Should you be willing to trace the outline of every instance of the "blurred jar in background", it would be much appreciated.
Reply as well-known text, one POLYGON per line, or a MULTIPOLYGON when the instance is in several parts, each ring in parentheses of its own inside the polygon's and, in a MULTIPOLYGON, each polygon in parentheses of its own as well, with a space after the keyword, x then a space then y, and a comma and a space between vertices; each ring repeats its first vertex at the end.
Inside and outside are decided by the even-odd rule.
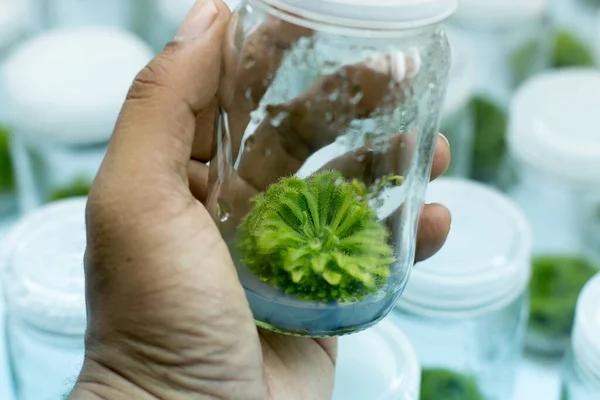
POLYGON ((585 286, 578 299, 572 340, 569 352, 564 361, 562 376, 561 400, 595 400, 599 398, 600 390, 600 283, 600 275, 596 275, 585 286))
POLYGON ((529 225, 522 213, 510 199, 493 188, 473 181, 455 178, 442 178, 430 184, 426 202, 440 202, 449 208, 453 217, 452 227, 446 245, 432 258, 415 266, 408 284, 396 306, 399 325, 415 346, 423 371, 421 382, 421 400, 459 399, 464 400, 505 400, 511 398, 515 382, 517 367, 522 357, 527 320, 527 288, 530 275, 531 236, 529 225))
MULTIPOLYGON (((15 182, 9 143, 11 135, 9 125, 9 115, 8 111, 9 105, 6 91, 4 85, 0 85, 0 217, 11 214, 15 209, 16 205, 15 182)), ((1 76, 5 58, 12 48, 25 38, 30 32, 30 20, 28 2, 21 0, 0 0, 0 74, 1 76)))
POLYGON ((19 203, 22 212, 26 212, 47 202, 76 195, 86 195, 90 185, 102 161, 118 115, 132 81, 152 56, 152 50, 132 34, 115 28, 102 27, 74 28, 45 33, 25 43, 12 54, 6 64, 4 82, 11 104, 14 138, 12 145, 14 166, 17 180, 19 203))
POLYGON ((391 315, 373 328, 353 335, 342 336, 339 341, 335 388, 332 400, 419 400, 421 370, 417 355, 410 341, 397 325, 391 315))
POLYGON ((39 209, 23 218, 7 235, 0 251, 0 266, 3 288, 6 300, 6 345, 17 400, 61 399, 70 392, 82 367, 84 351, 84 335, 86 327, 86 311, 84 285, 83 260, 86 243, 85 218, 85 198, 76 198, 55 203, 39 209))
POLYGON ((135 31, 145 28, 148 23, 148 4, 152 0, 20 0, 30 2, 34 8, 37 26, 43 30, 72 27, 78 27, 94 25, 110 26, 135 31))
POLYGON ((553 0, 550 14, 553 28, 552 39, 552 51, 550 57, 550 66, 554 68, 577 67, 590 67, 598 64, 600 58, 597 52, 598 28, 600 21, 600 0, 553 0))
POLYGON ((451 46, 452 60, 449 82, 442 114, 440 131, 448 138, 452 151, 452 160, 446 176, 468 177, 470 173, 473 147, 474 117, 471 99, 474 94, 475 82, 475 60, 468 42, 461 32, 446 26, 446 31, 451 46))
POLYGON ((469 44, 473 49, 476 62, 476 95, 472 104, 475 117, 475 129, 471 167, 473 179, 505 189, 512 183, 511 175, 503 175, 502 166, 505 160, 506 150, 506 114, 510 98, 515 88, 524 80, 547 67, 549 47, 547 13, 549 0, 460 0, 457 12, 450 20, 454 27, 461 32, 464 37, 469 38, 469 44))
POLYGON ((567 347, 571 331, 577 298, 582 287, 597 271, 598 263, 593 261, 592 253, 600 254, 600 129, 600 71, 572 69, 545 73, 533 78, 518 91, 511 105, 509 143, 513 168, 518 171, 518 184, 511 189, 510 195, 522 208, 533 225, 534 243, 533 275, 531 282, 531 305, 528 342, 529 349, 549 354, 561 354, 567 347))

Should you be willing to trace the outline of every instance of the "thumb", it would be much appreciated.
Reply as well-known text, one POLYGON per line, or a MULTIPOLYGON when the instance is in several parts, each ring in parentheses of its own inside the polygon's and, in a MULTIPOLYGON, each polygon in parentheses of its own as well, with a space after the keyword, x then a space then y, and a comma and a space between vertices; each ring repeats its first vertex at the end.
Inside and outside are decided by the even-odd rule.
POLYGON ((185 181, 187 165, 190 159, 195 130, 196 115, 210 104, 215 97, 218 89, 221 61, 222 43, 230 16, 229 8, 220 0, 197 0, 181 26, 174 40, 138 74, 131 87, 121 112, 98 179, 103 180, 109 176, 111 182, 119 181, 119 187, 131 188, 131 184, 140 187, 149 187, 144 182, 152 182, 151 187, 159 183, 157 179, 164 178, 172 183, 174 178, 185 181))

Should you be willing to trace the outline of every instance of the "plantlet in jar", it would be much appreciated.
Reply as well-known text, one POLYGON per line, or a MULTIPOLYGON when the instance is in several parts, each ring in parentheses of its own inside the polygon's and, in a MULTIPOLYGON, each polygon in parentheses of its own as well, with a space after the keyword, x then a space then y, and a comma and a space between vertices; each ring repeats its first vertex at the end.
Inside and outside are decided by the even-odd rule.
POLYGON ((551 66, 555 68, 578 67, 583 67, 594 66, 595 64, 594 56, 588 47, 575 35, 565 30, 562 30, 555 33, 553 47, 551 62, 551 66))
POLYGON ((531 298, 529 328, 537 334, 553 337, 568 337, 571 333, 578 296, 584 285, 600 270, 584 258, 561 256, 544 256, 533 259, 533 273, 530 284, 531 298))
POLYGON ((10 151, 9 146, 9 131, 1 126, 0 127, 0 193, 10 191, 13 189, 15 184, 14 180, 14 176, 12 160, 10 151))
POLYGON ((327 302, 331 301, 352 302, 376 293, 390 275, 390 264, 394 262, 392 247, 388 244, 389 232, 379 221, 375 212, 369 204, 386 187, 402 184, 402 177, 390 175, 379 180, 375 185, 376 189, 370 193, 366 186, 356 180, 349 182, 337 171, 316 173, 305 179, 294 177, 283 178, 253 199, 254 207, 240 224, 238 244, 242 262, 263 281, 303 300, 327 302))
POLYGON ((68 198, 82 196, 87 196, 91 187, 91 183, 89 179, 85 177, 80 177, 73 180, 70 184, 63 187, 58 188, 52 192, 50 196, 49 201, 55 201, 68 198))
POLYGON ((452 371, 444 369, 423 369, 421 379, 421 385, 420 400, 484 400, 484 396, 481 393, 474 378, 452 371))

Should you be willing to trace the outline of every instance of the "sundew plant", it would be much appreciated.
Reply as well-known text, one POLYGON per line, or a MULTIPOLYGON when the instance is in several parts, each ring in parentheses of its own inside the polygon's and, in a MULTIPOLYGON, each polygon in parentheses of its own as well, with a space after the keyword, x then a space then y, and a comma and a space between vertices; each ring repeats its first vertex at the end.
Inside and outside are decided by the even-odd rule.
POLYGON ((387 187, 402 184, 402 177, 390 175, 379 180, 371 194, 362 182, 345 180, 339 172, 331 171, 316 174, 304 179, 296 177, 283 178, 252 199, 254 207, 241 223, 239 229, 238 244, 242 262, 263 281, 279 288, 285 292, 302 300, 327 302, 331 301, 346 302, 358 301, 377 292, 391 274, 390 265, 395 261, 387 229, 379 220, 370 203, 387 187))

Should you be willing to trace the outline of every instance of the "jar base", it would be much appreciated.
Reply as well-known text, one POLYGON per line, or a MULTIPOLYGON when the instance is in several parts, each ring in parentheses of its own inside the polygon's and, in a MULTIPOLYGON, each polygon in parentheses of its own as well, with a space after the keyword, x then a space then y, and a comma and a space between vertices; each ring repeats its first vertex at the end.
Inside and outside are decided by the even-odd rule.
POLYGON ((363 325, 334 331, 319 331, 299 330, 285 329, 254 319, 257 327, 276 333, 288 336, 311 338, 329 338, 345 336, 356 334, 371 328, 379 323, 384 317, 379 318, 379 319, 363 325))

